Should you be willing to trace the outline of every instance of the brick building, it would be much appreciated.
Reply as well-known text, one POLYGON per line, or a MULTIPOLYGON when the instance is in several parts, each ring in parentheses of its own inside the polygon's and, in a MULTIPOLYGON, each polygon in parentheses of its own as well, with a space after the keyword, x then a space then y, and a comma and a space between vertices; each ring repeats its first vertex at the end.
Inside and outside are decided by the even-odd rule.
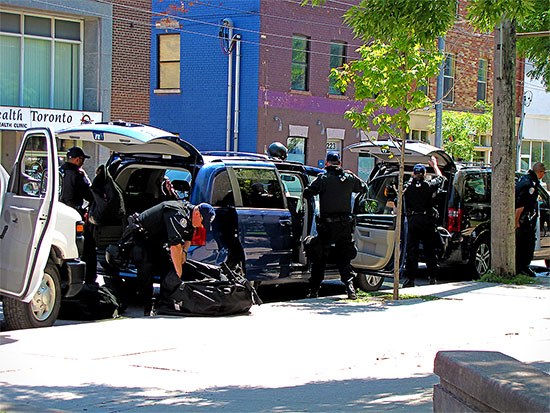
MULTIPOLYGON (((84 0, 50 0, 43 2, 28 0, 3 0, 0 6, 0 140, 1 163, 7 170, 11 169, 24 128, 40 126, 66 127, 87 120, 96 121, 118 119, 147 123, 149 119, 149 96, 147 88, 150 76, 150 58, 151 0, 118 0, 115 6, 108 1, 84 0)), ((107 151, 101 151, 93 146, 83 149, 94 158, 85 164, 92 174, 95 166, 108 155, 107 151)), ((61 155, 71 146, 81 144, 72 141, 61 143, 58 149, 61 155)))
MULTIPOLYGON (((235 150, 262 153, 272 141, 281 141, 291 149, 290 158, 312 165, 322 165, 327 150, 336 150, 342 153, 345 166, 366 176, 374 161, 343 150, 347 146, 370 137, 362 131, 355 130, 344 116, 345 110, 361 104, 354 101, 351 90, 343 94, 334 88, 329 79, 330 69, 357 57, 354 51, 359 44, 341 18, 347 7, 340 2, 327 1, 318 7, 301 7, 299 1, 246 0, 221 4, 153 0, 154 27, 152 39, 151 123, 177 133, 202 149, 235 150), (241 51, 233 50, 232 76, 229 76, 228 57, 219 49, 228 33, 223 21, 230 23, 232 34, 240 36, 241 51), (162 43, 176 42, 177 56, 162 52, 162 43), (170 72, 167 65, 176 62, 181 73, 170 72), (163 86, 163 78, 173 78, 172 85, 163 86), (232 97, 227 99, 229 89, 232 97), (237 108, 234 100, 238 96, 237 108)), ((443 111, 475 111, 474 106, 478 100, 493 101, 493 34, 476 34, 465 20, 467 1, 460 0, 455 25, 446 37, 443 111)), ((435 143, 432 123, 435 109, 426 107, 411 116, 411 138, 435 143)), ((476 160, 490 162, 490 136, 477 137, 476 160)), ((427 92, 432 100, 436 101, 436 79, 431 79, 427 92)), ((522 83, 518 83, 518 96, 522 95, 522 83)), ((522 76, 521 66, 518 70, 520 80, 522 76)))

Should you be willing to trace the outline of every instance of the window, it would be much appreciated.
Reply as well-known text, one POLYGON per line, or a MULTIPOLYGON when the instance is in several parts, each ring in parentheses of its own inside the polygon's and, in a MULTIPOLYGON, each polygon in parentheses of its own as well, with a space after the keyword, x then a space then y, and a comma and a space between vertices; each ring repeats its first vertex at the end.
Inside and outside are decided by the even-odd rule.
POLYGON ((227 207, 235 205, 232 189, 227 171, 223 169, 223 171, 215 176, 212 187, 212 198, 211 204, 214 206, 227 207))
POLYGON ((417 83, 417 90, 421 91, 427 96, 428 96, 429 86, 428 88, 428 83, 427 80, 425 84, 421 83, 417 83))
POLYGON ((455 66, 455 62, 452 54, 447 54, 446 57, 444 67, 444 80, 443 101, 450 103, 454 102, 454 89, 453 91, 454 86, 455 66))
MULTIPOLYGON (((537 162, 541 162, 546 165, 550 165, 550 143, 542 141, 529 141, 525 140, 521 142, 520 165, 520 170, 526 171, 532 167, 537 162)), ((543 182, 550 184, 550 174, 547 173, 543 178, 543 182)))
POLYGON ((42 135, 31 136, 26 143, 23 153, 22 162, 20 166, 21 178, 21 188, 16 194, 23 195, 35 197, 44 197, 47 181, 47 145, 45 137, 42 135))
POLYGON ((310 89, 308 84, 309 78, 308 74, 309 70, 309 38, 304 36, 294 35, 292 42, 292 62, 291 85, 291 89, 306 91, 310 89))
MULTIPOLYGON (((340 68, 344 65, 345 61, 346 49, 346 42, 333 42, 330 46, 330 69, 340 68)), ((336 80, 329 76, 329 94, 334 95, 343 95, 344 93, 340 89, 336 87, 336 80)))
POLYGON ((47 17, 32 16, 14 13, 0 12, 0 84, 0 105, 15 106, 26 106, 46 108, 77 110, 81 108, 82 72, 82 59, 81 22, 47 17))
POLYGON ((477 101, 486 101, 487 81, 487 59, 480 59, 479 62, 478 74, 477 87, 477 101))
POLYGON ((158 36, 159 52, 159 64, 158 87, 161 89, 180 89, 180 38, 179 34, 163 34, 158 36))
POLYGON ((427 143, 429 143, 428 131, 426 130, 416 130, 414 129, 410 131, 409 138, 414 140, 421 141, 427 143))
POLYGON ((296 161, 305 164, 306 144, 306 139, 302 137, 289 137, 287 140, 288 155, 287 158, 290 161, 296 161))
POLYGON ((284 208, 284 201, 279 181, 275 170, 271 169, 250 169, 240 168, 235 170, 236 175, 242 199, 242 206, 249 208, 284 208))

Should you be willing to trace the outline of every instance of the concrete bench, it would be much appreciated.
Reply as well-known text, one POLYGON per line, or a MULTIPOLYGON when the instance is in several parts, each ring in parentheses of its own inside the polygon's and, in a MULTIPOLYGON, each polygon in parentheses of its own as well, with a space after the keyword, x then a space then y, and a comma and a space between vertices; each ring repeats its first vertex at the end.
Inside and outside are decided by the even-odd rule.
POLYGON ((481 351, 439 351, 436 356, 434 366, 434 373, 440 377, 440 384, 434 385, 433 400, 433 412, 550 412, 550 375, 499 352, 481 351))

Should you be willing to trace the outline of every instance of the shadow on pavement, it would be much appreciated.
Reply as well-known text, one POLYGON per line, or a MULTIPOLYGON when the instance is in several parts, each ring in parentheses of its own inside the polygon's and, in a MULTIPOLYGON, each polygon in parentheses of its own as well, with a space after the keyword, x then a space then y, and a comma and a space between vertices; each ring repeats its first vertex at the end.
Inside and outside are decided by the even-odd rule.
POLYGON ((180 411, 207 412, 217 408, 227 412, 279 412, 300 411, 315 412, 404 410, 408 412, 424 412, 432 410, 432 388, 440 379, 434 374, 407 378, 385 379, 358 379, 308 383, 303 385, 275 388, 239 386, 218 387, 186 392, 182 391, 168 391, 160 389, 101 386, 93 385, 82 387, 14 386, 1 383, 2 393, 0 404, 0 410, 15 411, 31 411, 38 407, 41 412, 47 409, 101 411, 180 411))

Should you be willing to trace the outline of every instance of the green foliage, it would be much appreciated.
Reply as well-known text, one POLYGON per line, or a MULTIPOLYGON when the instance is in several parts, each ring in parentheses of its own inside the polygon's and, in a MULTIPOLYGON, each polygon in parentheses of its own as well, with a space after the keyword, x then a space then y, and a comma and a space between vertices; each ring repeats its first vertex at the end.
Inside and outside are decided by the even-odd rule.
POLYGON ((443 112, 442 123, 443 148, 456 159, 467 161, 471 161, 473 159, 476 136, 489 134, 492 128, 492 106, 482 102, 477 102, 476 108, 483 109, 483 113, 476 113, 447 111, 443 112))
MULTIPOLYGON (((532 78, 542 79, 550 93, 550 36, 538 37, 531 38, 519 37, 517 43, 517 49, 519 54, 525 57, 534 63, 534 69, 528 72, 528 76, 532 78)), ((518 33, 527 32, 537 32, 550 30, 550 0, 537 0, 534 5, 534 12, 530 14, 518 23, 518 33)))
POLYGON ((512 278, 496 274, 494 270, 489 270, 487 273, 480 277, 481 278, 475 281, 479 282, 496 283, 503 284, 524 285, 537 283, 537 279, 523 274, 519 274, 512 278))
POLYGON ((483 32, 492 32, 496 26, 500 24, 503 19, 522 21, 534 12, 534 6, 537 0, 471 0, 468 10, 468 18, 474 27, 483 32))

